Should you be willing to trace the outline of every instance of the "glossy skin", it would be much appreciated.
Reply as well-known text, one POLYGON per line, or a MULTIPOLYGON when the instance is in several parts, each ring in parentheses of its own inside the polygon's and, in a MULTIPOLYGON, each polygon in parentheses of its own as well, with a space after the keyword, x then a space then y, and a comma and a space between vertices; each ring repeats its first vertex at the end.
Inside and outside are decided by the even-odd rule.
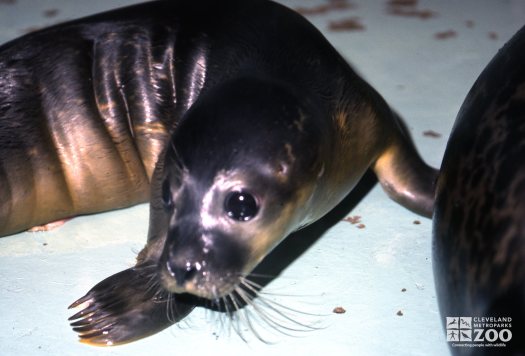
MULTIPOLYGON (((148 198, 147 187, 151 180, 150 224, 148 242, 138 257, 137 266, 111 277, 95 286, 87 295, 72 305, 87 307, 73 317, 73 325, 85 341, 96 344, 116 344, 152 334, 185 316, 194 305, 183 297, 188 294, 218 303, 232 296, 256 265, 290 233, 322 217, 343 199, 371 167, 390 196, 408 208, 427 217, 432 214, 435 171, 421 160, 398 120, 378 93, 365 83, 312 25, 295 12, 271 2, 231 0, 218 2, 205 0, 153 2, 93 17, 45 30, 18 40, 0 49, 0 59, 18 73, 29 71, 45 85, 19 89, 8 98, 35 95, 37 120, 52 129, 41 129, 40 135, 54 138, 42 147, 55 159, 57 176, 73 177, 69 180, 53 178, 50 184, 32 179, 22 187, 9 189, 8 203, 21 195, 15 189, 44 190, 66 195, 59 201, 66 206, 47 220, 133 204, 148 198), (65 59, 48 63, 47 55, 57 52, 56 43, 65 59), (8 60, 15 55, 34 58, 13 64, 8 60), (61 72, 72 90, 63 90, 61 72), (101 163, 109 168, 100 171, 91 168, 101 163), (149 325, 135 322, 148 317, 149 325), (60 119, 74 118, 74 125, 60 119), (53 99, 54 106, 40 104, 53 99), (101 183, 107 191, 98 195, 101 183), (121 195, 120 187, 130 187, 121 195)), ((35 201, 30 198, 15 209, 2 207, 5 235, 44 221, 27 218, 21 207, 35 201)), ((0 151, 1 165, 9 181, 9 163, 22 167, 26 164, 0 151)), ((32 140, 19 145, 19 155, 29 155, 32 140)), ((28 104, 18 103, 15 120, 28 104)), ((28 169, 44 169, 41 163, 33 163, 28 169)), ((22 76, 13 81, 16 85, 28 81, 22 76)), ((4 87, 13 86, 3 78, 4 87)))
MULTIPOLYGON (((525 29, 521 29, 499 52, 481 74, 468 95, 459 113, 444 156, 436 194, 436 206, 434 214, 434 269, 441 314, 444 321, 446 316, 499 317, 512 317, 512 339, 504 350, 505 355, 521 355, 525 354, 525 267, 525 66, 525 29)), ((503 354, 501 348, 464 348, 451 348, 454 354, 468 355, 503 354)))

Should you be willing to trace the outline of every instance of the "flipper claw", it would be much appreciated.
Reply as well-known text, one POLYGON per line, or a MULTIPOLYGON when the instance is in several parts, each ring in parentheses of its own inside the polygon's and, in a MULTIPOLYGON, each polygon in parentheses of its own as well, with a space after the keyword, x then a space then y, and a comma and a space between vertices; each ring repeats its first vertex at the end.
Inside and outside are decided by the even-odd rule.
POLYGON ((69 309, 83 306, 84 308, 69 318, 70 324, 74 331, 78 333, 81 342, 99 346, 117 345, 133 341, 153 334, 179 321, 191 312, 195 304, 185 300, 184 296, 172 294, 164 298, 158 298, 158 293, 164 293, 157 284, 152 283, 151 275, 147 273, 149 266, 137 266, 118 273, 104 280, 91 289, 87 294, 70 305, 69 309))

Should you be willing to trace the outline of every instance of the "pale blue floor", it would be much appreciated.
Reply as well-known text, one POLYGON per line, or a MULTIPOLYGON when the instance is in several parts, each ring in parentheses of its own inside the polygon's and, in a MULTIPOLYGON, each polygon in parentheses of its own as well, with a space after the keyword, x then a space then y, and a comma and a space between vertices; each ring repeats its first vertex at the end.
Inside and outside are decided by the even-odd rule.
MULTIPOLYGON (((184 324, 143 340, 128 345, 111 348, 96 348, 79 344, 66 319, 72 313, 65 308, 100 280, 133 264, 135 255, 145 243, 149 209, 144 205, 120 211, 75 219, 55 231, 47 233, 25 233, 0 239, 0 355, 89 355, 93 354, 128 355, 317 355, 446 355, 448 351, 441 328, 434 289, 431 262, 431 221, 412 214, 389 200, 378 185, 347 215, 360 215, 364 228, 342 221, 333 226, 273 282, 264 291, 284 305, 318 316, 293 315, 321 328, 292 337, 276 334, 269 338, 273 344, 264 344, 247 334, 248 343, 223 328, 212 313, 197 309, 184 324), (332 308, 342 306, 348 311, 344 314, 332 314, 332 308)), ((437 16, 425 19, 387 14, 386 1, 354 0, 355 9, 308 16, 353 65, 405 119, 425 160, 435 166, 439 166, 450 129, 460 106, 472 83, 489 60, 511 35, 525 23, 525 3, 521 0, 420 1, 417 10, 433 10, 437 16), (328 21, 357 16, 365 31, 328 32, 328 21), (455 31, 456 37, 438 40, 433 35, 448 30, 455 31), (443 135, 436 138, 423 135, 428 129, 443 135), (497 34, 497 39, 491 38, 490 32, 497 34)), ((18 0, 12 5, 0 0, 0 43, 21 35, 25 30, 134 2, 122 0, 73 1, 45 0, 18 0), (57 17, 45 17, 43 11, 58 8, 57 17)), ((313 6, 323 1, 281 1, 293 6, 313 6)))

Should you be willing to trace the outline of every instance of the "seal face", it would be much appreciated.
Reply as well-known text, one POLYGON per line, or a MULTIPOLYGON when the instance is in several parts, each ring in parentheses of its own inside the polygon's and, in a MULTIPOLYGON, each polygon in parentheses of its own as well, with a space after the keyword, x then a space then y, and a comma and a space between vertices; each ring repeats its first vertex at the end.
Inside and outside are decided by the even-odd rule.
POLYGON ((398 119, 379 94, 358 76, 315 27, 297 13, 267 0, 175 1, 151 2, 59 25, 23 37, 0 47, 0 135, 0 178, 1 193, 0 208, 0 233, 4 235, 63 217, 127 206, 150 199, 150 223, 147 244, 138 256, 136 266, 105 279, 71 306, 83 308, 71 318, 73 327, 84 342, 107 345, 126 342, 155 333, 186 316, 201 298, 232 311, 255 295, 258 289, 247 280, 252 270, 285 236, 322 217, 345 197, 369 168, 373 169, 389 196, 406 207, 425 216, 432 215, 435 171, 426 165, 415 151, 398 119))
POLYGON ((163 252, 159 265, 164 287, 174 293, 188 292, 205 298, 214 299, 229 293, 281 239, 294 230, 308 219, 307 201, 314 191, 322 169, 324 140, 314 111, 307 107, 283 85, 256 78, 242 77, 221 84, 201 95, 187 113, 174 134, 167 152, 163 186, 169 186, 162 201, 173 202, 166 205, 165 211, 170 221, 163 252))
MULTIPOLYGON (((525 39, 525 31, 523 27, 498 53, 480 75, 461 107, 444 156, 436 193, 436 206, 433 219, 434 239, 433 243, 434 271, 439 303, 442 317, 503 317, 511 318, 513 336, 505 348, 505 354, 521 354, 525 352, 525 344, 520 336, 525 332, 525 148, 525 39)), ((499 348, 466 348, 452 347, 454 354, 501 354, 499 348)))

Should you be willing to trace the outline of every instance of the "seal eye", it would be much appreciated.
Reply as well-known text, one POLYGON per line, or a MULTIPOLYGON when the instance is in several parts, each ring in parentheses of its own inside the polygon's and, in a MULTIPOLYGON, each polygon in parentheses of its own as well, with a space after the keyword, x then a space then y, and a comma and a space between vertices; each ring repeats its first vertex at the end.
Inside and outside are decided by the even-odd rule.
POLYGON ((233 192, 229 193, 225 200, 225 210, 228 216, 234 220, 243 221, 247 221, 253 218, 257 214, 258 210, 257 202, 253 195, 243 191, 238 192, 233 192))
POLYGON ((173 198, 171 193, 170 184, 168 179, 165 179, 162 185, 162 200, 164 207, 165 211, 170 211, 173 207, 173 198))

